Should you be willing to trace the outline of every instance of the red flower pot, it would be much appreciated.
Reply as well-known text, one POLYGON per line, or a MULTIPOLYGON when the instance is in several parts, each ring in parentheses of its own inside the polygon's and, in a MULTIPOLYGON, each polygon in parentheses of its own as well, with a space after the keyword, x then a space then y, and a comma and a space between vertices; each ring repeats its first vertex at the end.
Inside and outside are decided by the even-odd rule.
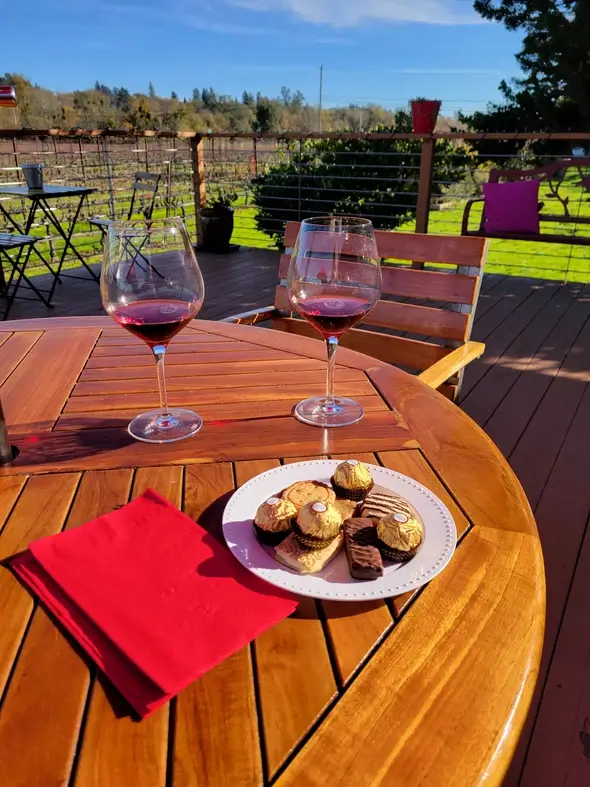
POLYGON ((441 104, 439 100, 426 100, 424 101, 412 101, 411 105, 412 121, 412 125, 414 133, 427 134, 431 134, 434 130, 441 104))

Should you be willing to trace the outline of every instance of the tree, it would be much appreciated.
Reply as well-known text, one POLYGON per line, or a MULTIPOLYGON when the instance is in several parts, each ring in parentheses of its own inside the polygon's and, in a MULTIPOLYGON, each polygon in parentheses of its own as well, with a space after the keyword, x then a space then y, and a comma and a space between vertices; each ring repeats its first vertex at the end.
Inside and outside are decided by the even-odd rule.
POLYGON ((175 91, 171 91, 171 96, 170 96, 172 100, 178 100, 178 95, 175 91))
MULTIPOLYGON (((272 166, 268 171, 253 180, 253 202, 259 208, 256 217, 257 228, 281 243, 285 221, 326 214, 360 215, 371 219, 376 227, 387 229, 394 228, 412 215, 415 209, 419 175, 416 165, 421 149, 421 142, 410 139, 395 140, 353 139, 323 139, 304 142, 303 147, 296 146, 288 159, 272 166)), ((434 164, 433 197, 440 196, 450 183, 464 179, 468 158, 467 150, 454 146, 451 141, 438 140, 434 164)), ((412 131, 409 113, 398 112, 393 126, 378 126, 372 131, 386 133, 412 131)))
POLYGON ((218 97, 213 88, 204 88, 201 94, 201 98, 204 106, 208 109, 216 109, 218 104, 218 97))
POLYGON ((252 92, 244 91, 242 95, 242 103, 247 106, 253 106, 255 103, 255 98, 252 92))
POLYGON ((129 111, 131 106, 131 96, 128 90, 122 87, 121 88, 113 87, 113 93, 114 103, 117 109, 121 110, 124 113, 129 111))
POLYGON ((504 98, 504 104, 491 104, 485 112, 478 112, 469 117, 463 115, 459 118, 478 131, 590 131, 590 49, 588 45, 588 32, 590 28, 590 3, 586 0, 475 0, 474 7, 484 18, 501 22, 510 30, 523 32, 522 49, 515 55, 524 76, 500 84, 500 90, 504 98))
POLYGON ((257 132, 267 133, 276 130, 279 122, 280 114, 278 107, 272 102, 267 99, 262 99, 258 101, 255 112, 255 117, 252 124, 252 129, 257 132))
POLYGON ((153 84, 151 80, 148 85, 148 94, 149 98, 155 98, 156 96, 156 92, 153 84))
POLYGON ((280 92, 281 101, 285 107, 290 107, 292 100, 292 91, 288 88, 286 86, 282 86, 280 92))

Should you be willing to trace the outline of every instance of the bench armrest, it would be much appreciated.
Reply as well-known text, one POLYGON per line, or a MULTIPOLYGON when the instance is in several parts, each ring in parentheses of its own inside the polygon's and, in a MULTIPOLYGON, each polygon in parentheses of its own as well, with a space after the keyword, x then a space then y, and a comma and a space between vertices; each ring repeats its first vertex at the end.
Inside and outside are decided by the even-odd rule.
POLYGON ((468 233, 469 225, 469 221, 471 209, 474 204, 478 202, 483 202, 485 198, 481 197, 482 198, 475 198, 468 200, 465 206, 462 222, 461 231, 461 235, 465 235, 468 233))
POLYGON ((438 388, 450 378, 472 361, 480 357, 485 352, 485 344, 473 341, 470 341, 459 347, 418 375, 419 379, 434 389, 438 388))
POLYGON ((280 313, 274 306, 270 306, 264 308, 253 310, 219 320, 221 322, 239 324, 251 325, 271 319, 273 316, 280 317, 280 313))

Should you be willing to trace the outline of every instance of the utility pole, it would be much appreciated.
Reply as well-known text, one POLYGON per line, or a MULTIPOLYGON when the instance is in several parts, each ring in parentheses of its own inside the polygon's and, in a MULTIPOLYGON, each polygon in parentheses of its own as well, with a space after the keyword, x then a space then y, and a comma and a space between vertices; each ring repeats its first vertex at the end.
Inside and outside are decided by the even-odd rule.
POLYGON ((321 134, 322 130, 322 114, 323 92, 323 71, 324 67, 321 64, 320 69, 319 88, 319 109, 318 130, 321 134))

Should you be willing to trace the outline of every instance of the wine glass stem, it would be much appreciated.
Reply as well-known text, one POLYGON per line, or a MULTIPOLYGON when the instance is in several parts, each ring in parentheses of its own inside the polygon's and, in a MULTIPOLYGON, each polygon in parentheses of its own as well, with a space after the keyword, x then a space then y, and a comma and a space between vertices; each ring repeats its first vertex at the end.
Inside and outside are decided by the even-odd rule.
POLYGON ((160 401, 161 417, 166 417, 168 414, 168 407, 165 374, 165 366, 164 368, 166 348, 162 345, 157 345, 153 347, 153 352, 156 359, 156 363, 158 382, 160 401))
POLYGON ((326 390, 324 409, 328 410, 334 406, 334 381, 335 359, 335 355, 338 344, 338 337, 332 336, 327 338, 326 342, 327 352, 327 367, 326 390))

